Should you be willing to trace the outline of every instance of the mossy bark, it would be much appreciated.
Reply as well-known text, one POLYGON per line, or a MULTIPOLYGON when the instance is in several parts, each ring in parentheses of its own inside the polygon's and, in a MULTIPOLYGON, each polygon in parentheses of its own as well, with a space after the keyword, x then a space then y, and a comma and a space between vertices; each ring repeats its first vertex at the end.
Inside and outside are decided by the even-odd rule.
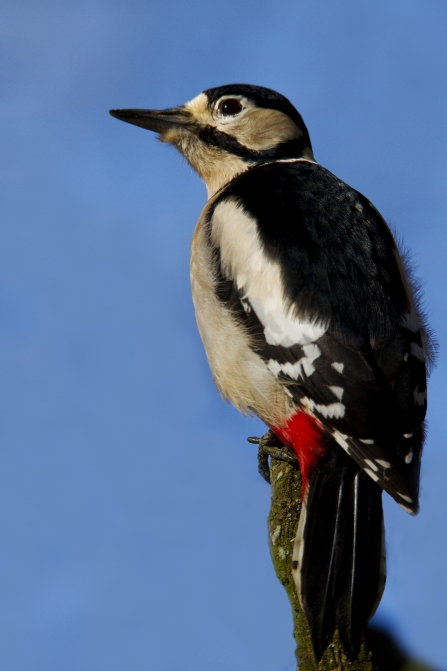
POLYGON ((272 502, 268 521, 270 550, 276 574, 286 591, 291 605, 294 624, 294 635, 297 646, 296 653, 299 671, 380 671, 377 659, 366 643, 363 643, 357 660, 351 663, 346 656, 336 633, 332 642, 324 654, 322 660, 317 664, 313 651, 307 619, 302 610, 296 593, 291 568, 293 545, 299 519, 301 506, 301 476, 299 470, 288 463, 271 458, 270 463, 270 475, 272 490, 272 502))

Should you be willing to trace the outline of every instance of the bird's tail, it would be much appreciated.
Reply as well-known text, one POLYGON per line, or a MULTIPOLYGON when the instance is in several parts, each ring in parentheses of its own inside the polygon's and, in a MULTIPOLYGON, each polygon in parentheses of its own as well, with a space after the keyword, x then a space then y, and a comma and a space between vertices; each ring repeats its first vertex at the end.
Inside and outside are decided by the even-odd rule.
POLYGON ((348 658, 356 660, 359 651, 362 635, 382 596, 386 575, 384 533, 382 505, 382 490, 340 446, 332 439, 327 451, 317 468, 312 468, 309 472, 299 525, 294 545, 292 569, 297 591, 309 622, 315 655, 319 661, 330 642, 336 627, 348 658))

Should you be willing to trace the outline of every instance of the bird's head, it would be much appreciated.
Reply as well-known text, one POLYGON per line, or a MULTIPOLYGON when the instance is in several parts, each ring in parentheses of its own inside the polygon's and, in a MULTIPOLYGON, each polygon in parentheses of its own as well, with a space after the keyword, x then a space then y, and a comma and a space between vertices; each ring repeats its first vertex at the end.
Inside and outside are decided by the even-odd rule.
POLYGON ((179 107, 163 110, 123 109, 111 110, 110 115, 127 122, 157 132, 160 140, 174 145, 203 179, 211 196, 233 179, 237 175, 254 166, 281 159, 303 158, 314 161, 309 134, 301 116, 288 99, 272 90, 256 86, 236 84, 206 90, 190 101, 179 107))

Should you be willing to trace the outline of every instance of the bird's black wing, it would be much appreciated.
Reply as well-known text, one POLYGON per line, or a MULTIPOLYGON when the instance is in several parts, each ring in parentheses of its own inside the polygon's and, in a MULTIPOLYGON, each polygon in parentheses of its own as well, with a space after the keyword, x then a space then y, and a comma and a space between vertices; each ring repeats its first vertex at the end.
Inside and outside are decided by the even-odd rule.
POLYGON ((236 217, 239 228, 233 237, 231 255, 226 255, 224 244, 211 232, 220 299, 250 331, 254 348, 299 407, 313 414, 370 476, 405 508, 414 514, 418 506, 418 485, 426 401, 425 332, 394 240, 384 220, 366 198, 317 164, 309 161, 283 161, 251 169, 233 181, 220 195, 209 212, 210 230, 223 218, 236 217))

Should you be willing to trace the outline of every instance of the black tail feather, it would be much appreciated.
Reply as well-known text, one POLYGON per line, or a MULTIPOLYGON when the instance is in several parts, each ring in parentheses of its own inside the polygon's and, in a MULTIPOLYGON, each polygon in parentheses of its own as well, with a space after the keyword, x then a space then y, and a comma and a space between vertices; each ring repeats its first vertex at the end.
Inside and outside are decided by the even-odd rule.
POLYGON ((357 659, 363 633, 375 607, 378 595, 383 585, 382 545, 383 535, 382 490, 334 441, 323 460, 309 475, 308 486, 303 509, 304 517, 297 534, 294 551, 294 576, 303 607, 309 622, 315 655, 319 661, 330 642, 336 627, 346 652, 351 660, 357 659))

